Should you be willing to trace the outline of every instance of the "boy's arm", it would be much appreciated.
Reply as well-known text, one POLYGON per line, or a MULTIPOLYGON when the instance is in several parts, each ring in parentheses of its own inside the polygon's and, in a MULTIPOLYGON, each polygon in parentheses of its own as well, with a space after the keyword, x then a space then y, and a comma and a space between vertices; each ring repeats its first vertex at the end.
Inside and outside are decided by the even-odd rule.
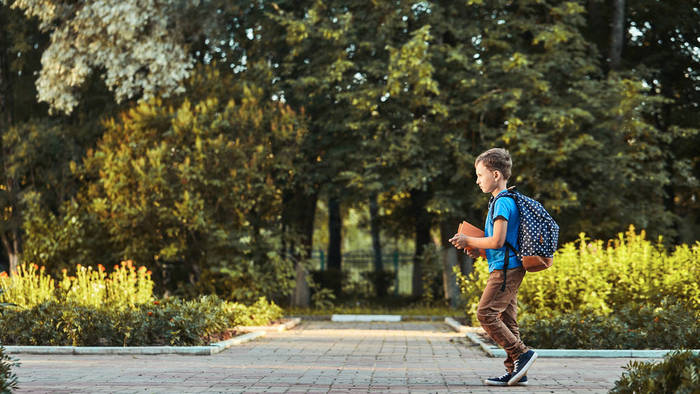
POLYGON ((471 237, 461 234, 457 234, 449 240, 453 245, 459 249, 471 248, 482 249, 497 249, 502 247, 505 243, 506 238, 508 221, 501 216, 496 218, 494 222, 493 235, 489 237, 471 237))

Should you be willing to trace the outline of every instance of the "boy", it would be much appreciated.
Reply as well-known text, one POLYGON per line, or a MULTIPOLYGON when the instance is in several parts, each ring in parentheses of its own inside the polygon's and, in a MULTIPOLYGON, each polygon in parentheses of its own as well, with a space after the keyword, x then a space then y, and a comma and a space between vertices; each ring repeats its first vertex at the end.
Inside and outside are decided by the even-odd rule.
POLYGON ((477 310, 477 316, 486 333, 506 351, 507 357, 504 362, 507 372, 504 376, 485 379, 484 384, 497 386, 514 385, 527 385, 526 372, 538 356, 534 351, 527 348, 520 338, 517 322, 517 293, 526 271, 516 253, 506 243, 518 250, 518 232, 520 217, 515 201, 509 197, 495 198, 500 194, 507 191, 507 182, 511 174, 512 161, 506 149, 495 148, 482 153, 475 161, 477 183, 483 192, 491 194, 485 226, 485 238, 473 237, 457 234, 449 240, 457 249, 473 248, 468 253, 475 258, 479 253, 479 249, 485 249, 490 273, 477 310), (508 264, 505 273, 506 252, 508 264), (505 289, 502 288, 505 276, 505 289))

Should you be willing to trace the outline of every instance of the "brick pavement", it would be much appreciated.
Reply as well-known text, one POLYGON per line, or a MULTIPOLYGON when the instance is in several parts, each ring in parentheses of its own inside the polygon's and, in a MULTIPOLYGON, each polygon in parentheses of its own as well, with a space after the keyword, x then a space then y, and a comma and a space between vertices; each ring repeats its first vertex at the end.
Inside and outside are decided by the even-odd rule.
POLYGON ((30 392, 73 393, 77 392, 104 393, 164 392, 171 393, 211 392, 252 393, 305 393, 386 392, 390 393, 497 392, 607 392, 620 375, 628 359, 537 359, 528 376, 531 385, 524 387, 489 387, 482 384, 483 378, 502 374, 502 360, 486 357, 479 348, 464 340, 463 335, 451 331, 441 322, 365 323, 335 323, 327 322, 304 322, 292 331, 275 333, 212 356, 157 355, 153 356, 17 355, 23 365, 15 370, 20 380, 20 393, 30 392))

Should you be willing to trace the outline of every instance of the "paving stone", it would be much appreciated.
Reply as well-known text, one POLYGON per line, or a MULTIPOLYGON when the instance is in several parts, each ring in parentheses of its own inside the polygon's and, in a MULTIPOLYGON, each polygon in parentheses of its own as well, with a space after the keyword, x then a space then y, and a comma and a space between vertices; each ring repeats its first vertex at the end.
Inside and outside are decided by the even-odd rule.
MULTIPOLYGON (((181 393, 213 392, 228 393, 354 393, 378 392, 385 393, 502 393, 504 388, 483 386, 483 379, 502 374, 502 360, 488 357, 477 347, 464 340, 462 334, 451 331, 442 322, 348 322, 308 321, 290 331, 269 333, 264 337, 210 356, 154 355, 15 355, 23 365, 15 370, 20 382, 19 393, 69 392, 73 393, 158 392, 181 393)), ((547 393, 555 392, 604 393, 613 387, 629 360, 621 358, 601 359, 555 359, 539 358, 528 374, 529 387, 509 387, 508 392, 547 393)))

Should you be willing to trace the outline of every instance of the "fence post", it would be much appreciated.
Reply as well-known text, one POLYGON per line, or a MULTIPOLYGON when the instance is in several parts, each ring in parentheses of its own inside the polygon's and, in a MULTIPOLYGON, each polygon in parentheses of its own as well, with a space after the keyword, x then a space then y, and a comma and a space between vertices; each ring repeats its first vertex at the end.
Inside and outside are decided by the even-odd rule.
POLYGON ((394 295, 396 296, 398 295, 399 287, 399 254, 397 249, 396 251, 395 249, 393 258, 395 274, 395 290, 394 295))
POLYGON ((320 266, 320 270, 323 271, 325 270, 324 267, 325 266, 324 251, 320 249, 319 250, 320 266))

